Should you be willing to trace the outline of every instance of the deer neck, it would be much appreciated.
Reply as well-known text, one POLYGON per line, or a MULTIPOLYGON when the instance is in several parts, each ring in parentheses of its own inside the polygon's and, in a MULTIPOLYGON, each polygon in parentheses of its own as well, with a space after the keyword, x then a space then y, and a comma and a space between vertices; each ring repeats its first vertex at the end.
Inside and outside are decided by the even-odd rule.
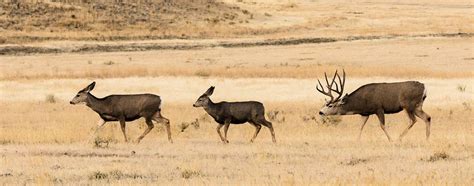
POLYGON ((347 98, 346 104, 341 105, 339 109, 340 116, 341 115, 348 115, 359 114, 358 110, 357 109, 359 103, 358 103, 353 100, 349 98, 347 98))
POLYGON ((210 115, 214 118, 218 117, 217 116, 218 111, 218 107, 217 104, 213 103, 212 100, 209 99, 209 100, 208 104, 204 106, 204 110, 210 115))
POLYGON ((88 94, 86 104, 89 107, 96 112, 100 114, 100 113, 104 113, 106 110, 106 106, 103 100, 100 99, 89 93, 88 94))

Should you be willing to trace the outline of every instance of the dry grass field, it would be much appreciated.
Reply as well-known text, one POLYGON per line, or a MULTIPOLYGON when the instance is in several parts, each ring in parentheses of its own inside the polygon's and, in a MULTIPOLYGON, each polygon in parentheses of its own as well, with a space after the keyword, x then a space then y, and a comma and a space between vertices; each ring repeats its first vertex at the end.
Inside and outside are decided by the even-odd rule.
MULTIPOLYGON (((0 26, 0 69, 0 184, 13 185, 90 184, 95 185, 112 184, 127 185, 150 184, 173 185, 344 185, 354 184, 375 185, 471 185, 474 181, 474 74, 473 3, 469 1, 392 1, 388 0, 347 2, 327 1, 225 0, 225 4, 213 2, 216 6, 237 7, 256 15, 247 22, 200 28, 203 35, 188 38, 154 40, 162 37, 161 32, 138 32, 149 25, 143 23, 104 33, 101 40, 96 37, 107 21, 86 23, 94 29, 87 31, 66 29, 57 34, 18 21, 16 27, 26 26, 24 31, 0 26), (324 72, 332 73, 336 69, 347 71, 346 93, 368 83, 416 80, 424 83, 428 90, 423 109, 433 117, 430 141, 425 141, 425 125, 420 118, 402 142, 397 138, 408 124, 408 118, 404 112, 387 116, 387 130, 395 141, 388 142, 375 117, 371 116, 360 141, 357 139, 360 126, 360 116, 320 117, 318 113, 326 98, 315 90, 316 79, 324 77, 324 72), (91 136, 100 117, 84 105, 70 105, 69 100, 92 81, 98 82, 92 93, 100 98, 110 94, 151 93, 160 95, 163 100, 162 114, 170 119, 174 143, 168 143, 164 127, 158 124, 140 144, 124 143, 118 122, 109 122, 97 136, 91 136), (258 100, 265 104, 267 115, 275 129, 277 144, 272 144, 269 130, 264 127, 254 143, 249 142, 254 130, 251 125, 231 125, 229 131, 229 144, 222 144, 215 130, 217 124, 200 108, 191 107, 196 99, 211 85, 216 86, 212 101, 258 100), (255 45, 251 47, 237 47, 239 43, 285 38, 347 38, 360 36, 385 36, 364 39, 344 40, 322 43, 317 42, 255 45), (126 51, 91 50, 87 52, 71 52, 75 47, 121 45, 126 51), (127 50, 128 47, 145 46, 150 44, 171 47, 164 50, 127 50), (43 48, 59 48, 62 52, 33 52, 43 48), (215 47, 216 43, 237 43, 234 47, 215 47), (129 38, 114 39, 110 36, 132 33, 129 38), (201 45, 206 47, 190 48, 172 47, 183 45, 201 45), (8 52, 9 47, 19 47, 20 53, 8 52), (25 52, 21 47, 38 47, 25 52), (442 35, 446 33, 467 33, 462 35, 442 35), (413 35, 428 34, 418 38, 413 35)), ((144 119, 127 123, 127 134, 130 139, 136 139, 146 128, 144 119)), ((87 14, 80 4, 73 4, 72 10, 87 14)), ((0 24, 10 18, 2 13, 4 4, 0 8, 0 24)), ((200 19, 208 15, 218 16, 226 12, 214 12, 194 17, 200 19)), ((181 35, 172 27, 167 33, 181 35)), ((65 29, 54 24, 47 29, 65 29)), ((62 3, 51 3, 62 8, 62 3)), ((176 19, 178 23, 187 19, 176 19)))

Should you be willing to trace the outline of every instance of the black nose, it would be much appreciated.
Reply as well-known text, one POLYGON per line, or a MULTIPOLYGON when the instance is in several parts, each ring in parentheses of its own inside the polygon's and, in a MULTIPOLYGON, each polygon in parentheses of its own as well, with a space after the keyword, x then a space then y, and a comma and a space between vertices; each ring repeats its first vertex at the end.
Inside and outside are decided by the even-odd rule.
POLYGON ((72 100, 71 102, 70 100, 70 104, 73 104, 72 100))
POLYGON ((193 107, 196 107, 195 103, 194 105, 193 103, 193 107))
POLYGON ((320 115, 324 115, 324 113, 320 111, 319 114, 320 115))

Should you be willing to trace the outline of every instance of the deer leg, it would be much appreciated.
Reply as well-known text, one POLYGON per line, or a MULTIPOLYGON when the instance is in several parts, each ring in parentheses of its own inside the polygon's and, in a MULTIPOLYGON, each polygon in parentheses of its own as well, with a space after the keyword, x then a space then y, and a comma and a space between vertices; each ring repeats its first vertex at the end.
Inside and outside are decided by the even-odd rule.
POLYGON ((220 129, 225 125, 221 124, 218 124, 217 128, 216 129, 218 134, 221 139, 222 142, 225 143, 225 140, 221 133, 220 129))
POLYGON ((369 118, 369 116, 362 116, 362 123, 359 134, 358 139, 359 141, 361 138, 361 136, 363 129, 369 118))
POLYGON ((406 111, 408 116, 410 120, 410 122, 408 126, 401 134, 399 138, 400 142, 405 135, 406 135, 410 128, 411 129, 413 127, 416 122, 416 119, 414 113, 412 111, 408 111, 408 110, 406 111))
POLYGON ((124 119, 120 119, 120 122, 121 130, 123 134, 125 142, 128 142, 128 139, 127 138, 125 129, 126 123, 124 119))
POLYGON ((260 131, 261 127, 261 125, 253 122, 248 122, 253 126, 254 126, 256 130, 255 131, 255 132, 251 140, 250 139, 251 144, 255 139, 260 131))
POLYGON ((153 124, 151 119, 146 119, 146 123, 148 127, 141 136, 137 138, 137 143, 141 143, 140 142, 154 127, 154 124, 153 124))
POLYGON ((97 124, 97 127, 93 134, 91 135, 91 139, 96 136, 98 132, 106 123, 106 121, 102 119, 100 119, 97 124))
POLYGON ((386 135, 389 141, 392 141, 391 138, 385 128, 385 123, 384 112, 382 111, 378 111, 380 112, 376 112, 378 113, 376 114, 379 120, 380 124, 380 126, 386 135))
POLYGON ((424 112, 424 111, 420 109, 416 109, 415 111, 415 115, 424 120, 424 121, 426 125, 426 138, 428 141, 430 134, 431 118, 431 116, 430 116, 424 112))
POLYGON ((228 129, 230 125, 230 122, 225 122, 224 127, 224 135, 225 143, 229 143, 229 141, 227 139, 227 135, 228 129))
POLYGON ((159 113, 157 115, 159 116, 155 117, 155 121, 162 123, 165 125, 167 131, 168 141, 171 143, 173 143, 172 137, 171 137, 170 120, 164 117, 159 113))
POLYGON ((262 120, 258 123, 260 123, 268 128, 269 128, 270 132, 272 136, 272 139, 273 143, 276 143, 276 140, 274 130, 271 122, 268 121, 264 119, 260 119, 262 120))

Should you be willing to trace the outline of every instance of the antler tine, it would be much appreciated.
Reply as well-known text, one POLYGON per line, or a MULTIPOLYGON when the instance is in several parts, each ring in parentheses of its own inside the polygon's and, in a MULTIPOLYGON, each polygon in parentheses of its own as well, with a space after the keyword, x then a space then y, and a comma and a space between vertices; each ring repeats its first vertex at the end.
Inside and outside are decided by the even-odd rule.
POLYGON ((337 74, 337 77, 339 82, 339 86, 338 86, 336 82, 336 90, 335 90, 331 88, 331 90, 336 92, 338 95, 338 97, 334 100, 338 100, 342 95, 344 90, 345 82, 345 72, 343 68, 343 76, 342 80, 339 74, 337 74), (340 85, 340 90, 339 92, 339 87, 340 85))
MULTIPOLYGON (((337 70, 336 70, 332 80, 331 89, 332 90, 334 91, 332 88, 334 83, 336 86, 336 90, 338 90, 339 90, 338 85, 335 81, 336 80, 336 76, 339 77, 338 72, 337 70)), ((336 91, 337 92, 339 91, 336 91)))
POLYGON ((337 73, 337 69, 331 81, 331 83, 329 83, 327 76, 327 75, 328 74, 324 73, 325 74, 325 78, 327 85, 328 88, 331 89, 332 89, 332 87, 335 82, 336 75, 337 73))
POLYGON ((334 98, 332 94, 331 95, 331 91, 329 87, 327 92, 326 92, 323 85, 322 84, 318 78, 318 84, 320 84, 316 86, 316 89, 321 93, 325 95, 330 97, 332 99, 330 100, 331 102, 334 98), (321 89, 318 87, 321 86, 321 89))
MULTIPOLYGON (((323 74, 325 75, 325 79, 327 86, 329 86, 329 83, 326 72, 323 74)), ((328 88, 329 88, 330 87, 328 87, 328 88)))
POLYGON ((341 85, 341 93, 342 93, 345 86, 345 81, 346 77, 345 79, 346 75, 344 68, 343 71, 343 79, 341 85))

